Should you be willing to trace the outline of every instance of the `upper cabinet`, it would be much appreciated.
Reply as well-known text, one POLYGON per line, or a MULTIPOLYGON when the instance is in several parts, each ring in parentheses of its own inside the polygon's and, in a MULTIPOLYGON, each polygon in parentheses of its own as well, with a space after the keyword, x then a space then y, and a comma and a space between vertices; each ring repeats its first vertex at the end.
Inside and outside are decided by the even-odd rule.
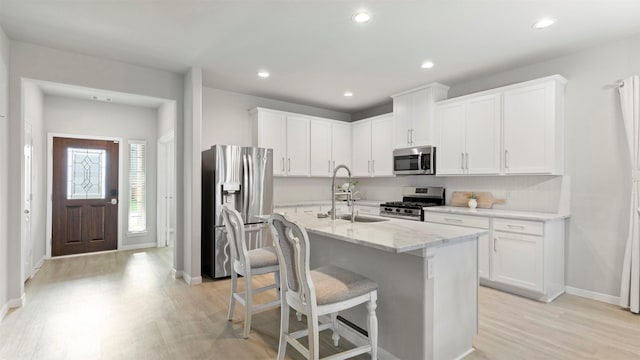
POLYGON ((310 170, 311 176, 325 177, 332 176, 333 170, 336 166, 342 164, 347 166, 351 166, 351 124, 319 119, 312 119, 310 125, 312 135, 310 138, 310 170))
POLYGON ((564 132, 564 88, 567 81, 563 78, 559 77, 554 80, 545 81, 511 89, 504 92, 503 99, 504 171, 507 174, 562 174, 564 165, 564 148, 563 144, 564 132))
POLYGON ((434 130, 434 122, 435 102, 446 99, 449 87, 441 84, 434 83, 415 89, 403 92, 392 96, 393 100, 393 110, 394 132, 393 143, 395 148, 400 148, 425 145, 434 145, 436 138, 434 130))
POLYGON ((436 115, 439 137, 437 149, 436 174, 443 175, 482 174, 499 174, 501 170, 500 165, 500 94, 491 94, 493 95, 480 96, 460 101, 453 101, 437 106, 436 115))
POLYGON ((310 150, 309 146, 310 128, 310 120, 304 117, 277 111, 257 108, 251 112, 256 122, 254 129, 254 144, 259 147, 268 148, 273 148, 273 160, 274 176, 310 176, 310 150))
POLYGON ((394 123, 392 113, 358 121, 352 124, 352 165, 353 176, 363 177, 382 176, 393 176, 393 154, 394 145, 392 140, 389 135, 393 133, 394 123))
POLYGON ((564 111, 564 88, 567 80, 558 75, 552 76, 439 102, 436 106, 436 124, 438 136, 436 157, 437 175, 496 174, 546 174, 561 175, 563 171, 564 145, 563 117, 564 111))
POLYGON ((351 166, 351 124, 344 122, 297 114, 261 108, 254 108, 250 113, 254 121, 253 143, 255 146, 273 149, 273 158, 274 176, 300 176, 331 177, 334 167, 340 164, 351 166))

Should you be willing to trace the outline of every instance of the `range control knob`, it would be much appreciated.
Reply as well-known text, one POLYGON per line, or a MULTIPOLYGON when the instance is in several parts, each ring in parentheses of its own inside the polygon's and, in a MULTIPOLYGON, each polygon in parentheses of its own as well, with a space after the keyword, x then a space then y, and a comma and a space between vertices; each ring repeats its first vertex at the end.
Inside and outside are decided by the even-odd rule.
POLYGON ((411 210, 405 209, 407 210, 404 210, 405 213, 411 213, 411 210))
POLYGON ((395 209, 396 212, 400 212, 402 210, 398 209, 395 209))

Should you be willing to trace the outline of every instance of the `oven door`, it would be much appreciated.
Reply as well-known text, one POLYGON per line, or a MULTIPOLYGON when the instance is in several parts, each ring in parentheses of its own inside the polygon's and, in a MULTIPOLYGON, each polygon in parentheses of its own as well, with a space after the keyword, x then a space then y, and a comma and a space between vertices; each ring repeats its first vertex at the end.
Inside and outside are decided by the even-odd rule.
POLYGON ((413 175, 417 174, 430 175, 435 174, 435 147, 427 146, 429 147, 423 147, 400 149, 396 149, 393 154, 394 174, 397 175, 413 175))

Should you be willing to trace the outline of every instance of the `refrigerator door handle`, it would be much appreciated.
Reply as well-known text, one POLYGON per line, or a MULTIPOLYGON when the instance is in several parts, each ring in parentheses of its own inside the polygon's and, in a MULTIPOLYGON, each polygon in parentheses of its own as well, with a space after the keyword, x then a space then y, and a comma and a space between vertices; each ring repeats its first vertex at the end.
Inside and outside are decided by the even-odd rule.
POLYGON ((248 220, 248 213, 249 195, 249 191, 250 186, 248 186, 249 182, 249 171, 248 156, 245 154, 242 155, 243 169, 243 183, 241 188, 243 199, 243 205, 242 214, 246 223, 248 220))

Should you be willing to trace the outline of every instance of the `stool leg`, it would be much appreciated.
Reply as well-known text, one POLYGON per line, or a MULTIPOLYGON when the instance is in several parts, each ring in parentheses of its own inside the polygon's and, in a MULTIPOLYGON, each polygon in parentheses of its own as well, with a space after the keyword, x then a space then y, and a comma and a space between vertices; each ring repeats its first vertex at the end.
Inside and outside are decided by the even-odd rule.
POLYGON ((309 360, 319 360, 319 338, 318 321, 318 317, 315 311, 311 311, 307 316, 308 335, 309 349, 309 360))
POLYGON ((284 360, 285 356, 286 347, 287 345, 286 336, 289 332, 289 306, 286 301, 282 301, 281 308, 281 322, 279 343, 278 352, 278 360, 284 360))
POLYGON ((338 331, 338 327, 337 318, 338 313, 333 313, 331 314, 332 328, 333 333, 332 335, 332 339, 335 347, 338 347, 339 345, 340 336, 338 331))
POLYGON ((274 272, 274 278, 276 286, 277 296, 277 300, 281 300, 281 292, 280 279, 280 275, 279 271, 275 271, 277 272, 274 272))
POLYGON ((372 347, 371 354, 371 360, 377 360, 378 340, 378 323, 376 313, 375 311, 377 307, 376 300, 377 302, 377 292, 371 293, 371 298, 367 304, 368 316, 368 327, 369 339, 372 347))
POLYGON ((231 292, 229 305, 228 314, 228 320, 231 321, 233 316, 235 305, 235 299, 234 295, 237 291, 237 274, 233 269, 231 272, 231 292))
POLYGON ((252 308, 252 287, 251 274, 247 273, 244 278, 245 305, 244 331, 243 336, 246 340, 249 336, 251 326, 252 308))

